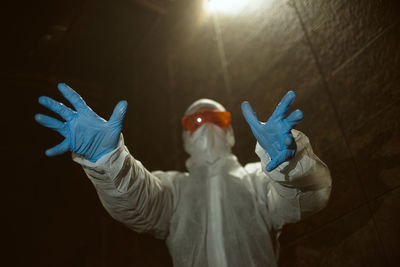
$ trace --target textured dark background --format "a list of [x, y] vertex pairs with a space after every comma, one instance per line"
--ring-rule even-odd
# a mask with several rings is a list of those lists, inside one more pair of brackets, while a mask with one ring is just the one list
[[182, 147], [180, 119], [186, 107], [198, 97], [214, 98], [232, 111], [236, 142], [234, 152], [242, 163], [258, 160], [253, 151], [255, 142], [240, 112], [240, 101], [249, 100], [260, 117], [267, 118], [286, 91], [292, 88], [298, 94], [294, 107], [303, 109], [305, 117], [299, 128], [309, 136], [316, 154], [329, 165], [333, 178], [333, 189], [330, 203], [325, 210], [302, 222], [285, 227], [281, 240], [280, 266], [400, 266], [400, 122], [400, 40], [399, 7], [396, 1], [378, 0], [353, 1], [343, 0], [266, 0], [255, 9], [246, 9], [234, 16], [220, 14], [216, 16], [204, 15], [201, 1], [178, 0], [172, 1], [153, 0], [153, 10], [145, 6], [145, 0], [82, 0], [54, 1], [36, 0], [2, 5], [1, 73], [2, 151], [1, 202], [2, 266], [171, 266], [171, 261], [163, 242], [146, 235], [135, 234], [110, 218], [98, 200], [94, 189], [79, 166], [71, 161], [70, 155], [48, 158], [43, 155], [45, 149], [61, 141], [61, 137], [35, 123], [33, 117], [36, 112], [46, 112], [36, 101], [41, 94], [64, 100], [55, 88], [58, 81], [67, 82], [82, 95], [90, 106], [107, 119], [118, 100], [125, 99], [130, 103], [123, 130], [128, 149], [151, 170], [184, 170], [185, 154]]

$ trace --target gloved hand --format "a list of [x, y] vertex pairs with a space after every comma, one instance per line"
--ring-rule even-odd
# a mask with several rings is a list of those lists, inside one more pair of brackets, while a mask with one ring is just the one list
[[267, 122], [259, 122], [251, 106], [247, 101], [243, 102], [241, 106], [243, 114], [255, 137], [263, 149], [267, 152], [271, 159], [266, 168], [267, 171], [271, 171], [282, 163], [291, 159], [295, 155], [296, 149], [296, 144], [290, 130], [301, 121], [303, 117], [303, 114], [301, 110], [294, 110], [286, 119], [284, 118], [288, 109], [295, 99], [295, 94], [293, 91], [289, 91], [283, 98]]
[[58, 88], [65, 98], [72, 104], [76, 111], [75, 111], [56, 101], [46, 96], [39, 97], [39, 103], [61, 116], [66, 121], [63, 122], [51, 117], [41, 114], [35, 114], [35, 120], [42, 125], [56, 131], [65, 137], [64, 141], [57, 145], [45, 151], [46, 156], [55, 156], [70, 151], [82, 156], [91, 161], [95, 162], [104, 155], [116, 148], [122, 128], [122, 123], [127, 107], [127, 101], [120, 101], [114, 109], [113, 113], [108, 122], [99, 116], [91, 109], [86, 104], [79, 94], [64, 83], [59, 83]]

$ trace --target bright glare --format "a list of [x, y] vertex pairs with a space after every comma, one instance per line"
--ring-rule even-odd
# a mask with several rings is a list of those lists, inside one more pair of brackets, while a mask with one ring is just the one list
[[234, 14], [239, 12], [244, 9], [247, 5], [252, 4], [259, 1], [260, 0], [205, 0], [205, 9], [208, 11], [214, 12], [225, 13]]

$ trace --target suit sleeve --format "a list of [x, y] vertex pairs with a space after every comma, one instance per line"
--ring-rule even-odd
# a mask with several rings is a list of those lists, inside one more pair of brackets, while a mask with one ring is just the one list
[[270, 159], [264, 149], [257, 143], [256, 148], [256, 154], [260, 157], [262, 170], [268, 180], [265, 199], [268, 210], [271, 215], [271, 219], [273, 227], [278, 230], [282, 228], [284, 224], [296, 222], [313, 214], [319, 211], [325, 207], [329, 199], [332, 184], [330, 172], [326, 164], [319, 159], [313, 152], [310, 142], [307, 136], [296, 130], [291, 130], [296, 142], [297, 150], [295, 156], [289, 161], [283, 163], [271, 172], [267, 172], [265, 168]]
[[151, 173], [138, 161], [132, 157], [124, 144], [123, 138], [121, 134], [117, 149], [105, 155], [94, 163], [87, 160], [79, 155], [73, 154], [73, 160], [82, 165], [85, 172], [95, 187], [101, 202], [104, 207], [111, 216], [131, 229], [137, 232], [149, 232], [157, 238], [164, 239], [168, 234], [169, 224], [173, 211], [173, 189], [172, 182], [167, 173], [159, 172]]

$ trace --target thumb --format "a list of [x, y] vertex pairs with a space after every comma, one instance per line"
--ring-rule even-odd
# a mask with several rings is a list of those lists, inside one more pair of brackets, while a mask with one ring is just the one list
[[109, 120], [110, 123], [119, 123], [123, 120], [127, 109], [127, 105], [128, 105], [127, 101], [123, 100], [124, 101], [121, 101], [116, 105], [112, 114]]

